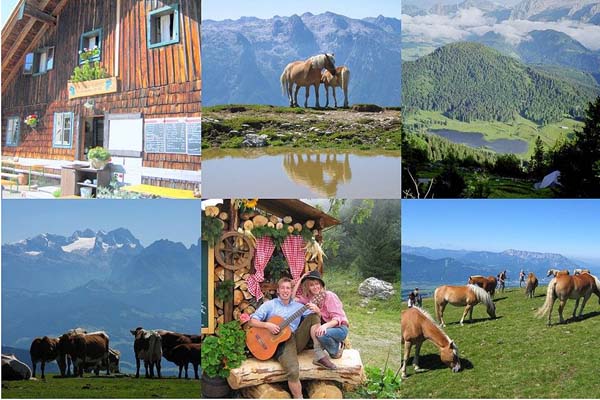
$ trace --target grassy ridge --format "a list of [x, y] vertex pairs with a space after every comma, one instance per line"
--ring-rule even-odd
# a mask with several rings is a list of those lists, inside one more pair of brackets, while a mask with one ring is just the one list
[[83, 378], [69, 378], [65, 379], [55, 378], [55, 375], [47, 374], [45, 380], [40, 379], [27, 381], [2, 381], [2, 398], [131, 398], [200, 398], [200, 382], [196, 380], [190, 380], [170, 378], [156, 379], [137, 379], [129, 377], [120, 377], [106, 378], [101, 375], [97, 377], [85, 374]]
[[[463, 308], [448, 305], [443, 317], [448, 325], [444, 331], [458, 344], [463, 370], [455, 375], [440, 362], [438, 349], [428, 341], [423, 344], [421, 351], [421, 367], [429, 370], [415, 375], [411, 364], [406, 371], [410, 375], [402, 384], [401, 397], [421, 398], [597, 398], [600, 391], [598, 351], [600, 347], [600, 307], [597, 296], [591, 296], [584, 310], [584, 320], [546, 327], [546, 318], [539, 319], [534, 316], [535, 312], [544, 302], [546, 287], [536, 289], [536, 298], [525, 299], [524, 289], [511, 289], [496, 295], [497, 320], [490, 320], [483, 306], [476, 306], [473, 313], [474, 323], [458, 324]], [[569, 299], [564, 312], [565, 319], [571, 316], [575, 302]], [[434, 316], [434, 308], [432, 299], [425, 299], [423, 305]], [[556, 302], [552, 316], [553, 324], [558, 320]]]

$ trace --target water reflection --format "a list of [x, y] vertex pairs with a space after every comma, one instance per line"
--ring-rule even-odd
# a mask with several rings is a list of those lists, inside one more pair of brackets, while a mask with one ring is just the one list
[[400, 161], [399, 152], [367, 151], [313, 150], [287, 148], [270, 148], [268, 149], [212, 149], [204, 151], [203, 174], [203, 196], [208, 197], [315, 197], [376, 198], [398, 198], [400, 194]]

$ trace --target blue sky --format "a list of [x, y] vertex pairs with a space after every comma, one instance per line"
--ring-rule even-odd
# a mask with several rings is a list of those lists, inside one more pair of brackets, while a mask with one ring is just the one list
[[127, 229], [146, 246], [160, 239], [168, 239], [175, 242], [180, 242], [187, 246], [197, 243], [200, 233], [200, 201], [188, 200], [61, 200], [16, 200], [2, 200], [2, 243], [10, 243], [44, 233], [70, 235], [75, 231], [89, 228], [95, 231], [100, 230], [107, 231], [122, 227]]
[[1, 3], [1, 26], [3, 27], [6, 21], [15, 7], [19, 0], [2, 0]]
[[425, 246], [435, 248], [497, 251], [513, 249], [542, 252], [557, 253], [570, 257], [600, 260], [600, 201], [596, 200], [488, 200], [414, 200], [402, 201], [402, 244], [413, 246]]
[[283, 16], [289, 16], [295, 14], [300, 15], [306, 12], [318, 14], [328, 11], [354, 18], [376, 17], [380, 15], [399, 18], [401, 14], [401, 4], [399, 0], [373, 0], [369, 1], [359, 0], [311, 0], [293, 1], [271, 0], [202, 0], [202, 18], [215, 20], [232, 19], [238, 19], [243, 16], [251, 16], [261, 18], [271, 18], [276, 15]]

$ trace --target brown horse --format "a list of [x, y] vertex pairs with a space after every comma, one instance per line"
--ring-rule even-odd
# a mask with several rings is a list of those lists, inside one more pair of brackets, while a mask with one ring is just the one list
[[586, 273], [590, 274], [591, 273], [589, 269], [583, 269], [577, 268], [579, 269], [574, 269], [573, 275], [577, 275], [581, 274]]
[[[295, 61], [288, 64], [280, 77], [280, 81], [283, 93], [287, 95], [290, 102], [290, 107], [298, 106], [297, 97], [300, 87], [305, 87], [305, 100], [304, 107], [307, 108], [309, 94], [310, 90], [310, 86], [314, 86], [316, 98], [315, 107], [320, 109], [319, 100], [319, 87], [321, 83], [321, 72], [323, 68], [330, 72], [334, 77], [336, 74], [334, 55], [325, 53], [313, 56], [304, 61]], [[294, 94], [292, 97], [294, 83], [296, 86]]]
[[337, 66], [336, 69], [336, 76], [332, 75], [328, 70], [322, 71], [321, 81], [324, 85], [326, 93], [326, 103], [325, 107], [328, 107], [329, 103], [329, 88], [332, 88], [334, 103], [336, 108], [338, 107], [337, 105], [336, 92], [335, 87], [341, 87], [343, 91], [344, 95], [344, 103], [343, 107], [348, 109], [348, 88], [350, 77], [350, 71], [348, 67], [344, 66]]
[[443, 313], [445, 308], [448, 303], [455, 306], [466, 306], [459, 324], [463, 325], [465, 315], [469, 312], [469, 320], [472, 320], [473, 307], [477, 304], [481, 302], [486, 305], [488, 315], [492, 318], [496, 318], [495, 311], [495, 305], [490, 295], [483, 289], [475, 285], [470, 284], [465, 286], [454, 286], [444, 285], [437, 288], [434, 293], [434, 297], [436, 310], [436, 316], [442, 327], [446, 325], [443, 319]]
[[548, 313], [548, 325], [551, 325], [551, 315], [554, 303], [558, 298], [560, 303], [558, 307], [560, 323], [564, 323], [563, 312], [566, 302], [569, 298], [577, 300], [573, 312], [573, 318], [575, 318], [580, 299], [583, 297], [583, 301], [579, 313], [580, 318], [583, 312], [584, 307], [592, 293], [596, 294], [599, 298], [600, 305], [600, 280], [596, 277], [590, 274], [583, 274], [571, 276], [569, 275], [559, 274], [550, 281], [547, 290], [546, 300], [543, 305], [536, 314], [539, 318]]
[[406, 366], [413, 343], [415, 346], [415, 355], [413, 359], [413, 365], [416, 373], [420, 370], [418, 364], [420, 351], [422, 343], [426, 340], [431, 340], [434, 345], [440, 350], [440, 357], [443, 363], [452, 368], [452, 372], [458, 372], [461, 368], [457, 346], [434, 321], [432, 317], [425, 311], [418, 307], [413, 307], [401, 312], [401, 333], [402, 331], [401, 343], [404, 344], [404, 352], [401, 373], [402, 378], [406, 378]]
[[480, 275], [474, 275], [469, 277], [468, 284], [474, 284], [482, 288], [492, 296], [494, 296], [497, 284], [497, 280], [495, 276], [490, 276], [486, 278]]
[[534, 296], [535, 290], [538, 285], [538, 280], [534, 273], [530, 272], [527, 279], [525, 294], [526, 292], [526, 297], [533, 298]]

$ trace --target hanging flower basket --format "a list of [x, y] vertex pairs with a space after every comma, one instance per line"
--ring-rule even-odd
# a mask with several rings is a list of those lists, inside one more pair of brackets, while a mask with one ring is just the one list
[[24, 119], [24, 123], [31, 128], [35, 128], [39, 123], [39, 117], [36, 115], [38, 114], [30, 114]]

